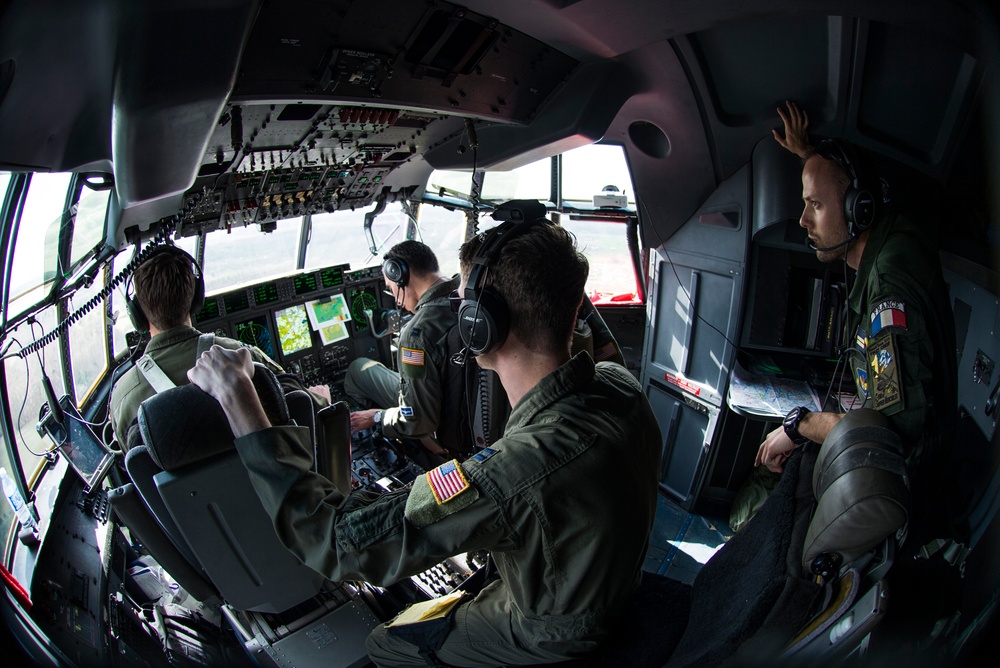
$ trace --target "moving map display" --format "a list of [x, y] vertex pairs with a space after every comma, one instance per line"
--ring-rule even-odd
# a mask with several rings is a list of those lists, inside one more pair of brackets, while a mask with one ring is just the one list
[[345, 323], [352, 319], [351, 313], [343, 294], [338, 294], [325, 299], [306, 302], [305, 306], [307, 310], [308, 318], [314, 329], [319, 332], [323, 345], [346, 339], [350, 335]]
[[305, 306], [300, 304], [283, 309], [275, 312], [275, 318], [279, 343], [283, 355], [289, 355], [310, 348], [312, 344], [309, 322]]

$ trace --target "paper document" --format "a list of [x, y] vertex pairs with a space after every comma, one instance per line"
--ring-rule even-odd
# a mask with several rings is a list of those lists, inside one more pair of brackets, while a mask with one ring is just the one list
[[783, 417], [795, 406], [804, 406], [812, 411], [821, 411], [820, 399], [810, 385], [804, 381], [794, 380], [751, 374], [741, 367], [737, 361], [731, 375], [727, 401], [734, 409], [764, 417]]
[[413, 604], [402, 612], [387, 625], [391, 626], [401, 626], [440, 618], [446, 616], [448, 612], [463, 599], [467, 592], [456, 590], [450, 594], [434, 599]]

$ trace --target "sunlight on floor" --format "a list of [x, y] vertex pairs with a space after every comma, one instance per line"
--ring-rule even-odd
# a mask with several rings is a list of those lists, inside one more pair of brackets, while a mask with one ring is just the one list
[[683, 541], [678, 541], [670, 540], [668, 542], [700, 563], [704, 564], [717, 552], [721, 545], [715, 547], [703, 544]]

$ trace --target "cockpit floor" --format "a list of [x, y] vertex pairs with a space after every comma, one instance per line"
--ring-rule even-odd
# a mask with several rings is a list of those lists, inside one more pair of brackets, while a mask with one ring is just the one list
[[657, 573], [678, 581], [691, 584], [702, 566], [733, 534], [726, 521], [693, 514], [686, 511], [661, 494], [659, 498], [653, 527], [643, 569], [648, 572]]

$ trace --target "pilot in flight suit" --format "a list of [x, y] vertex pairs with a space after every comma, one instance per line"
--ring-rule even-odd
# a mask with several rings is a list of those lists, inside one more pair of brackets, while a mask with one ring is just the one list
[[345, 392], [355, 400], [365, 398], [384, 411], [381, 422], [382, 431], [387, 437], [403, 439], [418, 439], [433, 434], [437, 428], [441, 414], [443, 370], [446, 364], [444, 342], [445, 336], [456, 321], [449, 302], [449, 294], [458, 287], [458, 278], [452, 278], [431, 287], [422, 294], [416, 304], [413, 317], [401, 330], [397, 357], [399, 374], [372, 360], [361, 358], [352, 363], [345, 379]]
[[[238, 438], [236, 446], [280, 538], [301, 561], [333, 580], [362, 579], [384, 586], [433, 566], [449, 556], [479, 549], [490, 550], [501, 577], [456, 613], [456, 627], [437, 654], [445, 663], [489, 660], [496, 663], [552, 662], [593, 650], [637, 587], [656, 505], [660, 439], [659, 427], [635, 379], [621, 366], [595, 362], [581, 352], [529, 392], [514, 408], [502, 439], [459, 465], [453, 461], [418, 478], [411, 489], [372, 498], [354, 495], [338, 510], [342, 496], [327, 480], [308, 471], [313, 458], [308, 433], [301, 427], [274, 427]], [[416, 657], [416, 648], [379, 628], [368, 649], [379, 664], [379, 644], [387, 666], [403, 662], [398, 652]]]
[[[192, 327], [192, 316], [200, 309], [204, 296], [204, 282], [200, 268], [193, 257], [181, 249], [168, 243], [153, 249], [136, 269], [133, 277], [134, 293], [126, 298], [126, 307], [130, 320], [138, 331], [148, 330], [152, 336], [144, 352], [174, 386], [188, 383], [186, 372], [194, 366], [198, 353], [200, 332]], [[137, 416], [139, 405], [156, 392], [136, 365], [129, 369], [116, 381], [111, 393], [109, 408], [115, 438], [123, 448], [127, 447], [128, 428]], [[283, 372], [281, 368], [259, 349], [252, 347], [250, 351], [254, 361], [262, 363], [276, 373]], [[229, 349], [243, 347], [242, 342], [217, 335], [211, 342]]]
[[[151, 338], [146, 347], [146, 352], [176, 386], [188, 383], [186, 373], [196, 363], [200, 331], [188, 325], [180, 325], [157, 333]], [[109, 405], [113, 430], [116, 438], [123, 448], [127, 446], [127, 434], [130, 424], [135, 420], [140, 403], [156, 393], [144, 378], [137, 367], [133, 366], [120, 377], [113, 387]], [[225, 337], [216, 336], [212, 342], [230, 350], [247, 346], [254, 361], [261, 363], [275, 373], [282, 373], [282, 368], [256, 347], [249, 347], [236, 340]]]
[[[564, 299], [566, 294], [582, 294], [588, 268], [568, 233], [554, 225], [529, 222], [489, 260], [498, 266], [487, 275], [501, 297], [518, 307], [510, 306], [510, 334], [477, 358], [482, 366], [496, 369], [514, 406], [502, 438], [461, 463], [454, 459], [417, 478], [411, 488], [380, 495], [357, 491], [346, 498], [330, 481], [310, 471], [312, 456], [308, 432], [296, 426], [270, 426], [259, 405], [248, 405], [243, 387], [250, 383], [247, 372], [232, 373], [239, 356], [215, 349], [191, 372], [191, 380], [219, 399], [238, 437], [235, 445], [281, 541], [303, 562], [332, 580], [361, 579], [385, 586], [433, 566], [449, 556], [483, 548], [492, 552], [500, 577], [454, 610], [454, 626], [434, 651], [438, 661], [453, 665], [487, 665], [555, 662], [595, 650], [624, 611], [638, 586], [657, 502], [661, 438], [657, 422], [639, 384], [622, 366], [608, 362], [595, 363], [588, 354], [568, 355], [577, 301]], [[368, 636], [370, 657], [379, 665], [426, 665], [416, 646], [380, 625]], [[551, 268], [564, 280], [544, 283], [532, 279]], [[545, 332], [520, 324], [537, 317]], [[510, 285], [532, 285], [529, 294]]]

